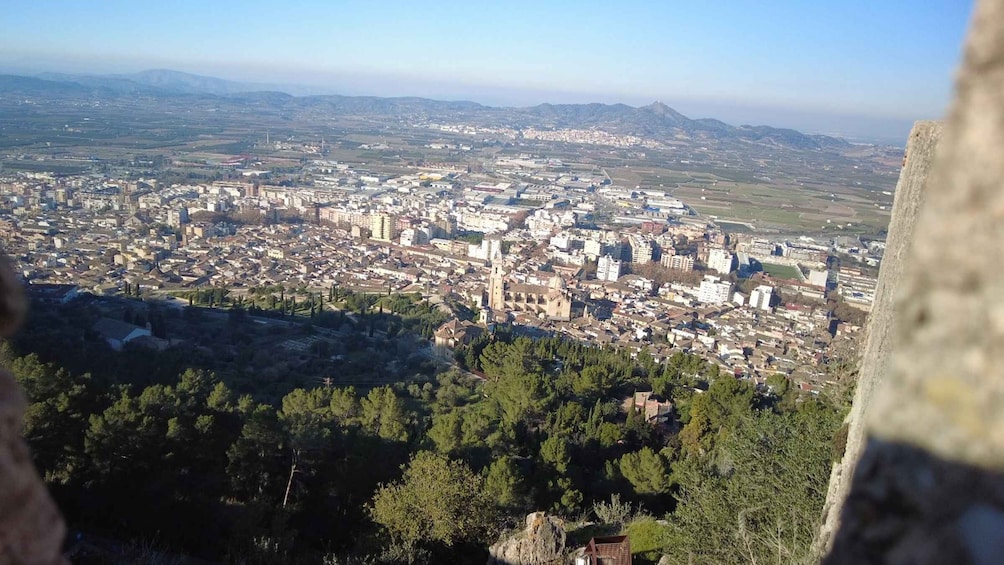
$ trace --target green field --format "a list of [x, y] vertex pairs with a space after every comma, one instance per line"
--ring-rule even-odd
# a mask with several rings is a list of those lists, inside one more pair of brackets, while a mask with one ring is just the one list
[[787, 184], [753, 184], [720, 180], [711, 185], [691, 182], [680, 185], [672, 194], [692, 207], [702, 215], [713, 216], [719, 220], [750, 223], [761, 229], [793, 229], [803, 231], [865, 231], [881, 229], [888, 225], [891, 196], [834, 186], [823, 189]]
[[878, 175], [848, 175], [845, 169], [823, 172], [792, 167], [791, 171], [761, 178], [749, 172], [741, 173], [705, 165], [703, 171], [680, 170], [678, 163], [668, 167], [658, 161], [624, 158], [617, 160], [605, 155], [602, 165], [614, 184], [625, 187], [640, 186], [649, 189], [663, 189], [670, 195], [681, 200], [703, 216], [713, 217], [718, 222], [737, 222], [751, 227], [732, 226], [737, 231], [823, 233], [874, 233], [887, 228], [893, 197], [872, 188], [878, 184], [888, 191], [894, 182], [893, 176], [886, 180]]
[[76, 164], [67, 164], [59, 163], [48, 160], [46, 161], [5, 161], [0, 164], [0, 169], [11, 171], [48, 172], [71, 175], [84, 173], [88, 168], [88, 165]]
[[784, 265], [766, 263], [762, 263], [763, 271], [772, 277], [777, 278], [796, 280], [801, 280], [801, 275], [798, 269], [795, 267]]
[[730, 233], [751, 233], [755, 230], [751, 228], [751, 227], [744, 223], [739, 223], [724, 221], [718, 221], [717, 224], [724, 230]]

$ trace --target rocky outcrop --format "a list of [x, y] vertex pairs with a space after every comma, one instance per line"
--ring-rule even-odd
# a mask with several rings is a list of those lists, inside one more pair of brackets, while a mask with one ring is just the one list
[[878, 389], [866, 422], [875, 437], [922, 446], [940, 457], [999, 469], [1004, 468], [1004, 366], [1000, 361], [1004, 352], [1004, 195], [1004, 0], [979, 0], [957, 84], [956, 96], [931, 174], [929, 193], [922, 204], [894, 312], [897, 318], [891, 367], [885, 384]]
[[914, 125], [908, 141], [905, 161], [896, 188], [886, 250], [884, 254], [872, 310], [869, 318], [852, 408], [847, 418], [848, 431], [845, 453], [841, 462], [832, 471], [823, 516], [823, 524], [816, 542], [816, 553], [825, 553], [831, 547], [833, 534], [838, 528], [842, 504], [849, 490], [853, 471], [865, 447], [865, 415], [868, 411], [876, 388], [889, 373], [892, 345], [894, 301], [902, 277], [913, 236], [919, 209], [927, 194], [927, 186], [937, 146], [942, 133], [942, 124], [935, 122], [919, 122]]
[[[880, 371], [859, 396], [865, 403], [856, 408], [852, 425], [861, 427], [856, 451], [860, 453], [849, 486], [829, 511], [839, 511], [839, 523], [832, 532], [832, 545], [824, 564], [876, 563], [998, 563], [1004, 551], [1004, 366], [1000, 362], [1004, 349], [1004, 199], [1004, 0], [980, 0], [977, 4], [956, 86], [956, 97], [932, 162], [909, 247], [900, 263], [901, 275], [886, 280], [896, 289], [891, 306], [876, 304], [873, 326], [886, 316], [892, 320], [887, 347], [866, 351], [861, 370], [873, 363]], [[907, 169], [916, 155], [907, 154]]]
[[[47, 564], [66, 563], [60, 554], [65, 531], [61, 516], [34, 468], [28, 449], [21, 437], [22, 420], [26, 404], [24, 396], [12, 376], [0, 367], [0, 565]], [[6, 336], [16, 327], [25, 309], [20, 287], [9, 270], [5, 259], [0, 255], [0, 337]]]
[[566, 533], [563, 521], [557, 517], [546, 516], [544, 512], [535, 512], [527, 516], [525, 530], [510, 538], [492, 545], [490, 549], [488, 565], [557, 565], [565, 562], [565, 551]]

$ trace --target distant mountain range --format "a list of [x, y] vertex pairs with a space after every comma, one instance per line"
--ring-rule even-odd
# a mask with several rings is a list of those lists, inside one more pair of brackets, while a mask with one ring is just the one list
[[126, 93], [154, 89], [158, 92], [180, 94], [206, 94], [220, 96], [225, 96], [243, 93], [264, 91], [281, 92], [293, 95], [304, 95], [317, 94], [318, 90], [297, 85], [239, 82], [170, 70], [156, 69], [129, 74], [107, 75], [76, 75], [57, 73], [42, 73], [35, 77], [58, 82], [70, 82], [97, 88], [103, 88]]
[[612, 133], [632, 135], [662, 141], [682, 141], [751, 143], [798, 150], [839, 150], [851, 146], [846, 140], [823, 135], [809, 135], [794, 130], [764, 126], [733, 126], [714, 119], [691, 119], [659, 101], [641, 108], [620, 104], [544, 104], [521, 108], [491, 107], [468, 101], [441, 101], [410, 97], [392, 98], [361, 96], [317, 95], [294, 96], [288, 91], [297, 91], [297, 86], [244, 83], [168, 70], [150, 70], [132, 74], [112, 75], [75, 75], [48, 73], [32, 77], [0, 74], [0, 95], [84, 98], [110, 98], [140, 96], [159, 98], [190, 97], [194, 101], [211, 97], [216, 103], [263, 104], [295, 112], [328, 112], [336, 114], [419, 117], [423, 119], [462, 120], [485, 125], [520, 127], [584, 129], [595, 128]]

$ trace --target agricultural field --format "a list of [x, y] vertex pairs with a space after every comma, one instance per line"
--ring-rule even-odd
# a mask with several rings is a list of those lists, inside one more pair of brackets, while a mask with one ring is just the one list
[[820, 232], [874, 233], [885, 229], [889, 220], [892, 196], [834, 186], [831, 192], [790, 184], [786, 185], [754, 184], [717, 180], [710, 185], [694, 182], [682, 184], [670, 193], [695, 209], [698, 213], [721, 220], [750, 224], [761, 231], [815, 233]]
[[735, 231], [773, 233], [855, 233], [874, 234], [882, 232], [888, 224], [896, 176], [894, 170], [876, 156], [875, 167], [877, 172], [861, 171], [855, 166], [822, 165], [809, 170], [787, 165], [781, 172], [790, 170], [792, 174], [779, 174], [777, 169], [772, 170], [773, 176], [753, 172], [752, 168], [731, 170], [708, 159], [701, 162], [699, 155], [687, 160], [669, 161], [666, 155], [648, 154], [644, 159], [608, 156], [603, 157], [604, 170], [615, 185], [650, 190], [662, 190], [686, 203], [699, 214], [731, 225]]

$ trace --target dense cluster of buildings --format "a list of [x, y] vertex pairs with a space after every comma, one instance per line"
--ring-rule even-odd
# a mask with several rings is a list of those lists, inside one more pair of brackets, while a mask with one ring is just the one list
[[[835, 324], [822, 300], [831, 291], [866, 310], [874, 293], [874, 278], [866, 273], [881, 255], [882, 247], [844, 238], [827, 242], [729, 234], [661, 191], [616, 187], [606, 177], [572, 172], [558, 160], [529, 155], [499, 158], [483, 172], [472, 173], [448, 167], [417, 167], [409, 174], [390, 175], [322, 160], [305, 164], [303, 186], [276, 186], [250, 179], [160, 186], [155, 180], [109, 178], [100, 174], [64, 176], [42, 173], [8, 173], [0, 178], [0, 244], [16, 259], [22, 275], [31, 283], [69, 283], [91, 293], [116, 294], [127, 288], [149, 293], [211, 285], [235, 288], [269, 285], [323, 289], [335, 285], [359, 290], [421, 292], [426, 296], [454, 297], [480, 314], [475, 320], [453, 322], [436, 333], [436, 342], [452, 348], [501, 323], [649, 353], [659, 359], [681, 350], [699, 352], [726, 371], [756, 379], [780, 371], [810, 384], [820, 377], [819, 360], [832, 336], [856, 329]], [[834, 253], [859, 258], [860, 267], [829, 268]], [[601, 209], [612, 219], [600, 228], [588, 221]]]

